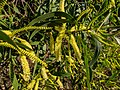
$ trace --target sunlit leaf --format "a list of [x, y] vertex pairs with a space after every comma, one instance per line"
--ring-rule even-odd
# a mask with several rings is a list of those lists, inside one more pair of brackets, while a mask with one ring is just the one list
[[0, 40], [6, 41], [7, 42], [11, 44], [15, 47], [17, 48], [17, 47], [11, 38], [3, 32], [1, 30], [0, 33]]
[[18, 90], [18, 86], [19, 84], [16, 76], [14, 72], [14, 74], [13, 83], [12, 83], [15, 90]]
[[118, 37], [114, 37], [119, 45], [120, 45], [120, 39]]

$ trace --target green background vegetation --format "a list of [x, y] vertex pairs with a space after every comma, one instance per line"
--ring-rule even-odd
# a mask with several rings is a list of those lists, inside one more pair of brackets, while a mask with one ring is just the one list
[[119, 90], [120, 88], [120, 0], [6, 0], [0, 0], [0, 90]]

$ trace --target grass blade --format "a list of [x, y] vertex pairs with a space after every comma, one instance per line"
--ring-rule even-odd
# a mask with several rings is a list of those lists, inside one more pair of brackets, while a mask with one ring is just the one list
[[14, 89], [14, 90], [18, 90], [18, 81], [14, 72], [13, 84], [12, 82]]
[[97, 39], [93, 39], [95, 40], [95, 44], [96, 48], [95, 46], [95, 52], [91, 62], [89, 64], [90, 68], [91, 67], [94, 65], [98, 58], [100, 53], [101, 48], [101, 44]]

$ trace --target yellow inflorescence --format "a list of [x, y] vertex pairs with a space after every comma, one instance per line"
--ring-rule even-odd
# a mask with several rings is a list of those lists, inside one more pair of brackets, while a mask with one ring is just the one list
[[21, 74], [23, 78], [25, 81], [29, 81], [30, 79], [30, 70], [28, 62], [26, 58], [27, 57], [23, 55], [23, 56], [20, 57], [22, 67], [23, 71], [23, 74]]
[[54, 52], [54, 39], [51, 31], [50, 34], [50, 50], [52, 55]]
[[81, 54], [78, 46], [76, 42], [75, 38], [71, 33], [70, 43], [74, 50], [76, 56], [80, 64], [81, 63], [82, 65], [83, 61], [81, 59]]
[[19, 48], [19, 51], [23, 54], [27, 56], [34, 62], [35, 61], [40, 62], [40, 64], [45, 65], [43, 66], [47, 67], [47, 64], [43, 61], [39, 59], [36, 55], [23, 49]]
[[36, 82], [36, 80], [32, 80], [28, 85], [27, 88], [28, 90], [32, 90]]
[[44, 27], [32, 26], [29, 26], [25, 27], [15, 30], [12, 32], [12, 36], [14, 36], [14, 35], [24, 31], [33, 30], [33, 29], [40, 30], [48, 30], [53, 28], [51, 27]]

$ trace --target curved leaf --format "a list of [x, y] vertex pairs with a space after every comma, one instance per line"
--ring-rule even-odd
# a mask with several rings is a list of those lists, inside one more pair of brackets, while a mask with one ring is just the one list
[[93, 39], [95, 40], [95, 47], [96, 45], [94, 55], [91, 62], [89, 64], [90, 68], [91, 67], [94, 65], [98, 58], [100, 53], [101, 48], [101, 44], [97, 39]]
[[15, 47], [17, 48], [17, 47], [11, 38], [3, 32], [1, 30], [0, 33], [0, 40], [6, 41], [7, 42], [11, 44]]
[[44, 21], [47, 19], [54, 17], [65, 17], [65, 18], [73, 21], [74, 20], [75, 22], [75, 19], [70, 15], [64, 12], [51, 12], [53, 13], [48, 13], [44, 15], [38, 17], [32, 20], [28, 25], [29, 26], [33, 25], [39, 22]]

